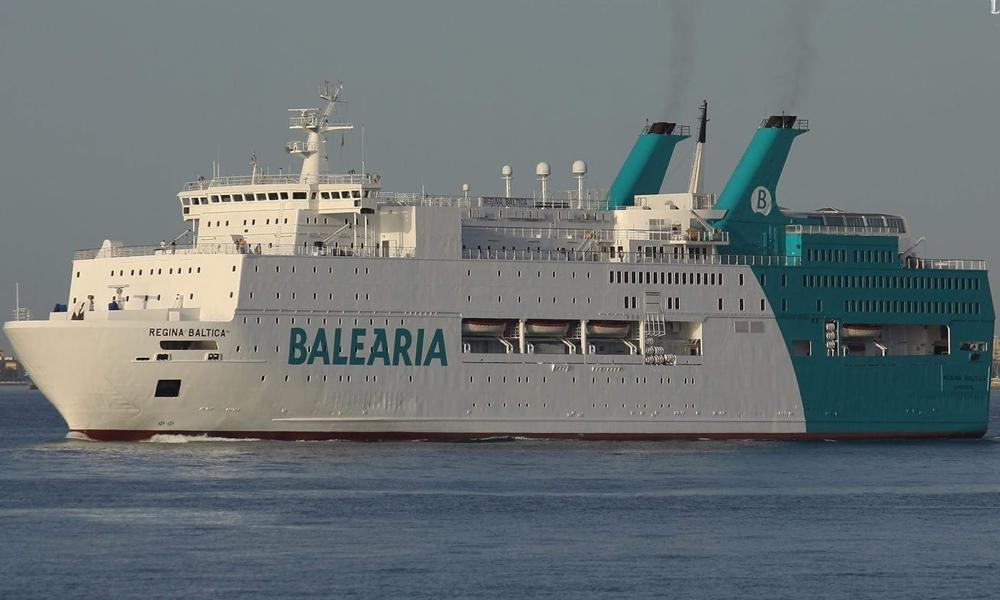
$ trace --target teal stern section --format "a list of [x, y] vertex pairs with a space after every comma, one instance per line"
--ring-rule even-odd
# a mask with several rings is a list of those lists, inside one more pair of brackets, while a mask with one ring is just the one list
[[[981, 437], [989, 424], [989, 384], [994, 322], [994, 309], [986, 271], [972, 271], [907, 268], [895, 261], [877, 266], [805, 259], [791, 266], [752, 267], [787, 346], [799, 390], [808, 435], [835, 438], [954, 437]], [[839, 337], [834, 350], [827, 349], [829, 323], [837, 331], [850, 324], [880, 327], [884, 332], [874, 339], [885, 341], [887, 352], [847, 352], [842, 349], [849, 341]], [[885, 340], [901, 337], [886, 334], [891, 328], [938, 332], [948, 346], [927, 351]], [[848, 236], [814, 236], [828, 239], [802, 242], [807, 246], [820, 242], [839, 243], [848, 250], [868, 241]]]
[[803, 121], [797, 121], [795, 116], [782, 116], [769, 117], [756, 132], [717, 201], [715, 208], [726, 211], [725, 216], [715, 223], [716, 227], [728, 231], [730, 238], [730, 252], [737, 254], [760, 255], [780, 255], [786, 253], [784, 227], [794, 221], [782, 213], [776, 202], [776, 188], [794, 139], [808, 130]]
[[609, 208], [617, 208], [634, 205], [634, 196], [659, 193], [668, 166], [676, 145], [689, 136], [685, 134], [674, 134], [676, 124], [658, 122], [653, 124], [639, 136], [611, 186], [608, 197]]

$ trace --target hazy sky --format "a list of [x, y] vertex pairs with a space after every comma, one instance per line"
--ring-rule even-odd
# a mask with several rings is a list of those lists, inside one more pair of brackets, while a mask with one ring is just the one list
[[[763, 115], [784, 110], [810, 119], [812, 131], [797, 140], [777, 195], [782, 206], [806, 209], [826, 206], [903, 213], [916, 233], [928, 237], [923, 254], [951, 258], [985, 257], [1000, 266], [1000, 198], [1000, 15], [989, 15], [989, 0], [766, 2], [539, 1], [301, 2], [52, 2], [5, 0], [0, 5], [0, 308], [5, 321], [14, 303], [14, 282], [21, 282], [22, 298], [39, 317], [67, 296], [72, 250], [99, 246], [105, 237], [140, 245], [174, 237], [184, 229], [174, 193], [220, 158], [227, 174], [246, 174], [251, 150], [273, 171], [291, 164], [282, 147], [289, 137], [286, 108], [317, 105], [316, 89], [323, 79], [345, 81], [346, 118], [366, 128], [366, 163], [388, 190], [457, 193], [462, 182], [481, 194], [500, 194], [499, 166], [513, 164], [516, 193], [531, 194], [535, 162], [551, 162], [555, 190], [573, 187], [568, 167], [575, 158], [587, 160], [593, 187], [607, 187], [647, 117], [694, 124], [701, 97], [711, 102], [706, 180], [709, 191], [719, 190]], [[355, 168], [360, 160], [360, 134], [330, 153], [332, 167]], [[692, 142], [680, 146], [664, 190], [685, 186]]]

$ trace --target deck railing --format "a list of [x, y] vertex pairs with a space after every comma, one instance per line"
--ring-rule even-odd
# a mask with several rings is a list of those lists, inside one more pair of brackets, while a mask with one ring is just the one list
[[307, 181], [303, 182], [298, 174], [256, 174], [258, 175], [223, 176], [212, 178], [204, 178], [184, 184], [183, 191], [202, 190], [219, 187], [263, 185], [300, 185], [305, 183], [310, 184], [342, 184], [361, 185], [375, 182], [375, 176], [368, 174], [321, 174], [308, 176]]
[[[628, 252], [561, 249], [466, 249], [461, 250], [461, 258], [469, 260], [488, 260], [622, 263], [635, 264], [663, 264], [782, 267], [802, 266], [802, 257], [717, 254], [692, 255], [667, 253]], [[417, 258], [419, 249], [411, 247], [382, 247], [348, 248], [329, 246], [303, 246], [223, 243], [219, 244], [126, 246], [111, 246], [94, 249], [77, 250], [74, 254], [74, 260], [166, 255], [254, 255], [275, 256], [392, 258], [397, 259]], [[909, 258], [901, 264], [906, 269], [967, 270], [982, 271], [987, 269], [986, 260], [950, 259], [929, 259]]]
[[851, 236], [896, 236], [900, 235], [900, 231], [896, 228], [888, 227], [867, 227], [845, 226], [805, 225], [800, 225], [794, 224], [786, 226], [786, 232], [793, 233]]
[[427, 195], [416, 193], [378, 192], [377, 199], [384, 204], [406, 206], [452, 206], [466, 208], [537, 208], [560, 209], [609, 210], [607, 200], [602, 198], [585, 198], [581, 200], [574, 197], [549, 197], [545, 199], [532, 197], [504, 197], [482, 196], [476, 197], [433, 195]]
[[940, 259], [918, 258], [909, 257], [902, 262], [904, 268], [917, 269], [944, 270], [976, 270], [983, 271], [987, 270], [987, 261], [983, 259]]
[[537, 249], [464, 249], [462, 255], [463, 259], [486, 260], [538, 261], [597, 262], [643, 264], [730, 265], [755, 266], [801, 266], [801, 258], [788, 256], [763, 256], [718, 254], [690, 255], [666, 253], [581, 251], [577, 250]]
[[392, 247], [387, 249], [375, 246], [364, 248], [345, 248], [330, 246], [304, 246], [253, 244], [237, 245], [233, 243], [224, 244], [172, 245], [116, 246], [93, 249], [77, 250], [74, 254], [74, 260], [86, 260], [98, 258], [111, 258], [170, 255], [182, 256], [189, 255], [251, 255], [274, 256], [332, 257], [401, 258], [414, 258], [416, 248], [408, 247]]

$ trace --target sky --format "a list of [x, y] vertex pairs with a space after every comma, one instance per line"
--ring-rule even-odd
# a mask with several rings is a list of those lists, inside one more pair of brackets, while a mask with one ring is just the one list
[[[1000, 152], [1000, 15], [990, 15], [990, 0], [832, 0], [678, 1], [514, 0], [487, 2], [451, 0], [335, 2], [61, 2], [5, 0], [0, 4], [0, 312], [4, 321], [13, 307], [15, 282], [20, 282], [22, 301], [39, 317], [67, 298], [72, 250], [97, 247], [106, 238], [142, 245], [172, 238], [184, 230], [175, 196], [184, 182], [210, 172], [218, 160], [226, 174], [248, 174], [251, 152], [269, 169], [289, 168], [287, 108], [317, 106], [317, 87], [326, 79], [345, 82], [342, 117], [358, 127], [329, 157], [334, 170], [360, 168], [362, 125], [367, 170], [381, 174], [385, 190], [455, 194], [468, 182], [473, 194], [500, 195], [500, 165], [513, 165], [515, 193], [531, 195], [538, 160], [552, 164], [552, 189], [571, 189], [570, 163], [579, 158], [588, 162], [588, 186], [606, 189], [647, 118], [695, 125], [700, 99], [708, 98], [710, 118], [705, 168], [707, 190], [719, 192], [763, 116], [782, 111], [810, 119], [811, 132], [797, 140], [776, 195], [780, 205], [798, 210], [825, 206], [903, 214], [916, 235], [926, 235], [923, 255], [945, 258], [985, 258], [1000, 266]], [[693, 143], [687, 141], [677, 152], [663, 191], [685, 189]]]

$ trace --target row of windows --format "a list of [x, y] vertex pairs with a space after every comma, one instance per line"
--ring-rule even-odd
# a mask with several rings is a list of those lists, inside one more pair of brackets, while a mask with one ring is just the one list
[[942, 290], [980, 290], [980, 279], [960, 277], [900, 276], [862, 275], [804, 275], [802, 281], [804, 287], [864, 288], [917, 289]]
[[[669, 310], [679, 310], [680, 306], [679, 297], [667, 297], [666, 300], [665, 308]], [[637, 297], [633, 296], [624, 296], [624, 309], [637, 309]], [[720, 300], [720, 310], [721, 308], [721, 298]]]
[[[224, 226], [229, 227], [229, 220], [215, 220], [215, 226], [217, 227]], [[206, 227], [212, 227], [212, 222], [208, 219], [205, 223]], [[270, 225], [272, 220], [268, 218], [264, 221], [266, 225]], [[277, 225], [279, 224], [279, 219], [275, 217], [274, 224]], [[285, 218], [281, 224], [287, 224], [289, 219]], [[255, 225], [255, 219], [252, 219], [250, 224]], [[247, 221], [245, 219], [242, 224], [247, 225]]]
[[[298, 221], [303, 224], [318, 224], [318, 216], [311, 219], [308, 217]], [[256, 219], [243, 219], [242, 224], [245, 226], [256, 226]], [[229, 220], [215, 220], [215, 226], [229, 226]], [[264, 219], [266, 225], [271, 225], [271, 219]], [[288, 224], [288, 219], [284, 218], [280, 224]], [[206, 221], [206, 226], [211, 228], [212, 222], [210, 221]], [[328, 224], [328, 218], [323, 218], [323, 223], [324, 225]], [[274, 224], [279, 224], [279, 218], [274, 218]], [[347, 224], [347, 220], [345, 220], [345, 224]]]
[[[523, 303], [522, 296], [518, 295], [516, 298], [516, 303]], [[574, 295], [571, 299], [571, 304], [577, 304], [577, 297]], [[471, 304], [473, 302], [473, 298], [470, 294], [467, 297], [467, 302]], [[500, 304], [503, 302], [503, 296], [497, 296], [497, 303]], [[552, 304], [558, 304], [557, 297], [552, 297]], [[538, 304], [541, 304], [543, 300], [543, 297], [536, 297]], [[587, 305], [591, 304], [591, 298], [587, 296], [586, 301]], [[545, 297], [547, 303], [547, 296], [546, 298]], [[367, 294], [366, 297], [367, 300]]]
[[[522, 272], [519, 268], [516, 271], [516, 278], [522, 278]], [[502, 278], [503, 269], [497, 269], [497, 277]], [[542, 272], [543, 271], [539, 270], [535, 273], [537, 278], [542, 278]], [[557, 271], [553, 270], [551, 273], [552, 278], [557, 278]], [[575, 279], [577, 275], [575, 270], [571, 272], [571, 278]], [[472, 277], [472, 270], [467, 268], [467, 276]], [[588, 280], [591, 276], [590, 272], [585, 273]]]
[[902, 218], [894, 216], [874, 215], [854, 215], [850, 214], [846, 215], [840, 214], [814, 214], [810, 217], [821, 219], [825, 226], [842, 227], [864, 227], [885, 228], [892, 229], [900, 233], [905, 233], [905, 226]]
[[[848, 262], [848, 253], [846, 249], [806, 249], [806, 259], [810, 261], [823, 262]], [[895, 253], [891, 251], [854, 249], [853, 252], [853, 262], [858, 263], [890, 263], [894, 261]]]
[[956, 315], [980, 315], [981, 305], [977, 302], [912, 301], [906, 300], [844, 300], [844, 310], [851, 312], [875, 312], [908, 313], [947, 314]]
[[[194, 205], [206, 205], [210, 203], [227, 203], [238, 202], [289, 200], [290, 193], [286, 191], [279, 192], [257, 193], [239, 193], [215, 195], [200, 197], [182, 198], [183, 206]], [[346, 190], [344, 191], [327, 191], [321, 192], [322, 199], [348, 199], [352, 198], [359, 199], [363, 197], [368, 198], [371, 190]], [[306, 200], [308, 196], [307, 192], [302, 191], [290, 192], [292, 200]], [[312, 192], [311, 199], [317, 199], [317, 192]]]
[[[531, 384], [531, 376], [496, 376], [497, 383], [509, 384], [516, 383]], [[603, 383], [611, 384], [613, 383], [625, 385], [632, 383], [631, 379], [623, 378], [615, 378], [607, 377]], [[656, 384], [657, 378], [635, 377], [635, 384], [642, 385]], [[341, 383], [352, 383], [352, 376], [348, 374], [337, 375], [337, 381]], [[682, 380], [684, 385], [696, 385], [696, 377], [685, 377], [678, 380], [679, 384]], [[364, 375], [364, 382], [378, 383], [378, 375]], [[670, 385], [673, 379], [669, 377], [660, 377], [658, 385]], [[328, 382], [329, 378], [326, 374], [315, 378], [317, 382]], [[649, 408], [648, 403], [636, 403], [634, 408]], [[696, 403], [684, 403], [683, 408], [696, 408]], [[673, 408], [671, 403], [659, 404], [659, 408]], [[495, 376], [487, 376], [482, 379], [491, 384]], [[476, 376], [468, 376], [468, 383], [476, 383]], [[530, 403], [518, 403], [518, 407], [530, 408]], [[313, 381], [312, 375], [306, 375], [304, 380], [308, 383]], [[591, 384], [597, 384], [599, 377], [591, 377]], [[285, 375], [282, 380], [286, 382], [290, 381], [290, 376]], [[541, 377], [541, 383], [547, 383], [547, 376]], [[577, 383], [577, 377], [571, 377], [571, 383]], [[266, 382], [266, 376], [261, 376], [260, 380], [262, 383]], [[631, 408], [627, 404], [623, 403], [621, 408]], [[610, 408], [610, 404], [605, 403], [604, 408]], [[547, 403], [543, 402], [541, 407], [546, 407]], [[597, 402], [591, 405], [597, 409]], [[473, 402], [472, 407], [477, 406], [477, 402]], [[412, 374], [408, 381], [413, 382]], [[502, 406], [506, 407], [507, 403], [503, 401]], [[486, 405], [492, 406], [491, 402]], [[361, 381], [360, 376], [357, 381]]]
[[[644, 284], [667, 285], [723, 285], [723, 273], [707, 273], [697, 272], [693, 273], [683, 272], [619, 271], [609, 271], [609, 283], [616, 284]], [[740, 285], [743, 285], [743, 275], [740, 274]]]
[[[133, 269], [129, 270], [130, 276], [142, 276], [145, 270], [140, 268], [139, 270]], [[148, 271], [148, 275], [162, 275], [164, 270], [163, 268], [156, 268], [154, 274], [154, 269], [150, 268]], [[112, 270], [110, 272], [110, 277], [124, 276], [124, 269], [119, 269], [118, 271]], [[197, 273], [201, 273], [201, 267], [187, 267], [187, 274]], [[167, 274], [171, 275], [175, 274], [175, 269], [173, 268], [167, 268]], [[176, 274], [181, 275], [183, 272], [183, 268], [178, 267], [176, 270]], [[80, 278], [80, 272], [76, 272], [76, 277]]]

